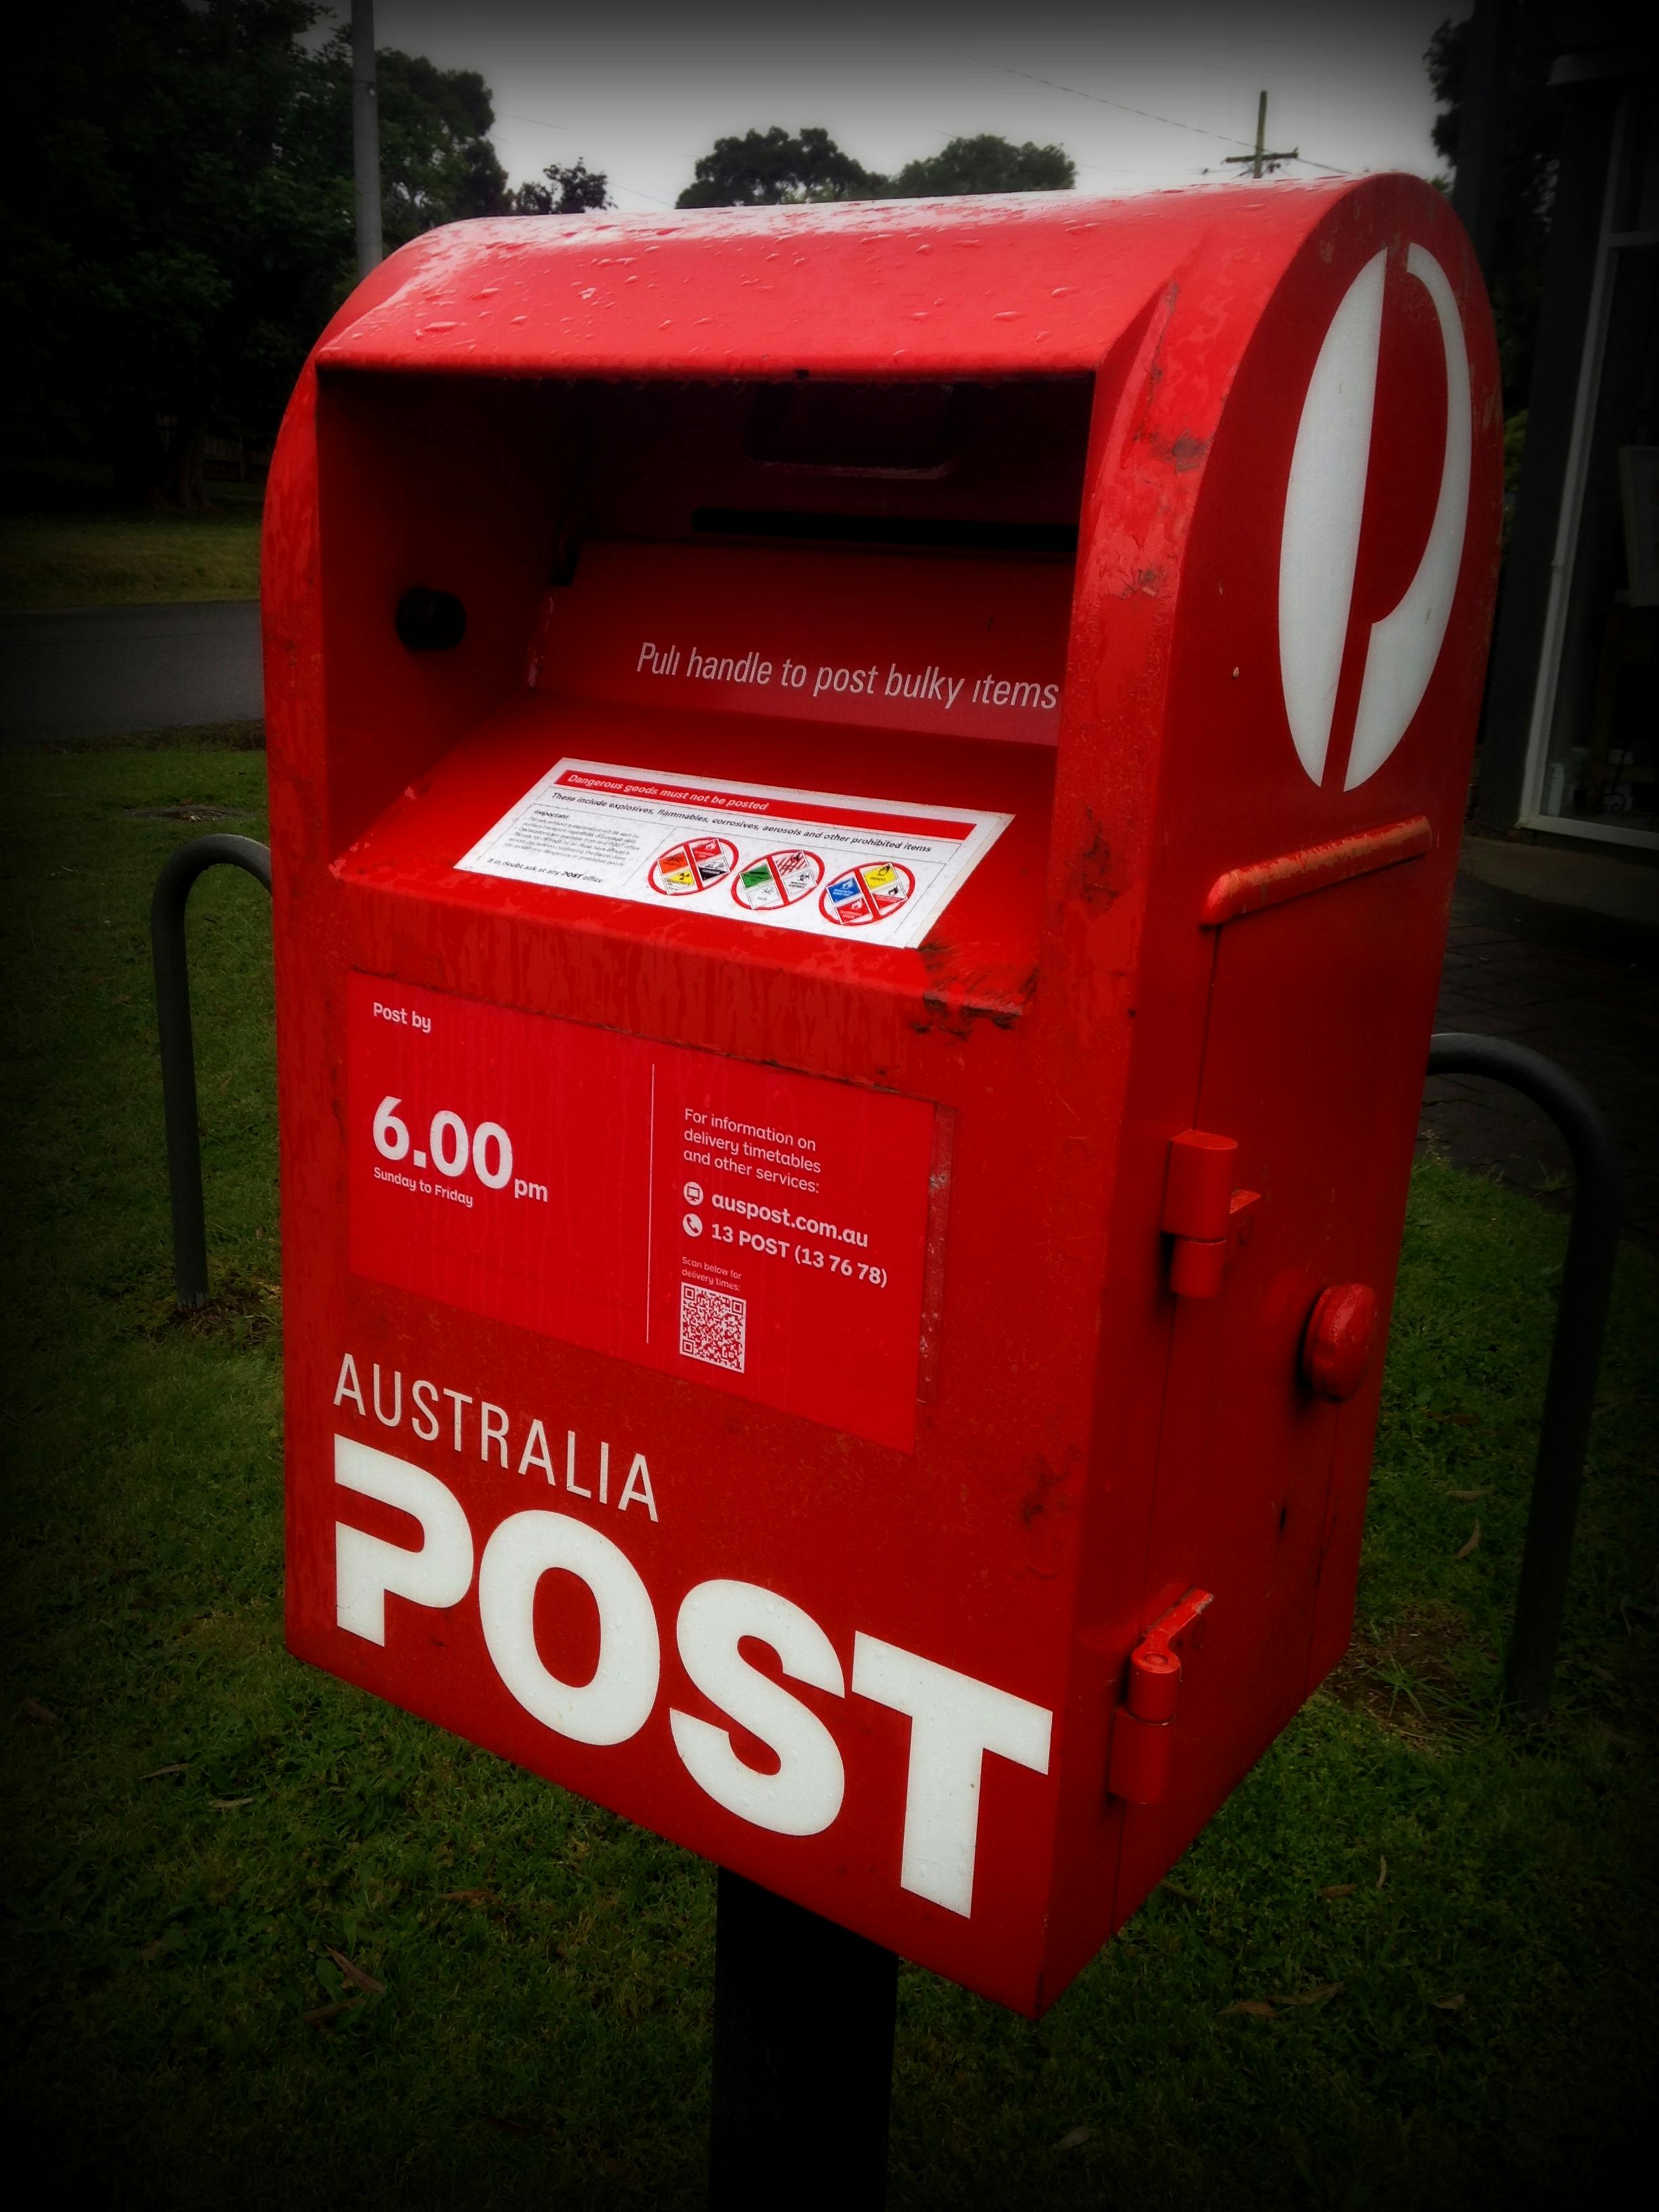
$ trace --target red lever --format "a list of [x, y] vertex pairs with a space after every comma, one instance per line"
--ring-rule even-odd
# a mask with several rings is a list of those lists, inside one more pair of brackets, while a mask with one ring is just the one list
[[1109, 1793], [1135, 1804], [1160, 1802], [1167, 1789], [1175, 1714], [1182, 1664], [1174, 1646], [1212, 1602], [1212, 1594], [1194, 1588], [1159, 1620], [1130, 1654], [1124, 1700], [1116, 1711], [1109, 1756], [1108, 1786]]

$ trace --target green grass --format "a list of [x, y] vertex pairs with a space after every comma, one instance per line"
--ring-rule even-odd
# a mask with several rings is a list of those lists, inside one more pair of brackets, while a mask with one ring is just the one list
[[[4, 1613], [10, 2142], [54, 2178], [49, 2200], [141, 2207], [690, 2207], [700, 2203], [708, 2078], [713, 1879], [685, 1854], [286, 1659], [281, 1647], [279, 1316], [265, 902], [240, 874], [210, 872], [194, 895], [191, 930], [216, 1308], [190, 1328], [173, 1322], [143, 914], [159, 861], [212, 808], [223, 826], [261, 835], [263, 761], [255, 754], [127, 747], [0, 761], [12, 994], [6, 1080], [10, 1586]], [[1631, 2164], [1644, 2142], [1659, 1887], [1654, 1855], [1656, 1446], [1648, 1367], [1659, 1311], [1659, 1267], [1626, 1254], [1594, 1443], [1556, 1716], [1532, 1734], [1495, 1723], [1498, 1651], [1513, 1584], [1563, 1224], [1524, 1198], [1431, 1165], [1417, 1178], [1369, 1531], [1356, 1656], [1268, 1754], [1147, 1907], [1036, 2027], [915, 1971], [902, 1978], [893, 2148], [895, 2207], [1469, 2206], [1583, 2199]], [[331, 1949], [382, 1981], [386, 1992], [314, 2027], [305, 2015], [350, 1996]]]
[[123, 509], [103, 504], [96, 484], [65, 483], [54, 478], [9, 482], [0, 521], [0, 609], [45, 610], [257, 598], [262, 495], [258, 487], [226, 483], [210, 486], [212, 510], [201, 514]]

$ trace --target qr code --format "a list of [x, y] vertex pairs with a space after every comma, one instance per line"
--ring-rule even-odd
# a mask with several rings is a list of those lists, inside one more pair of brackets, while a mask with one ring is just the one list
[[745, 1299], [683, 1282], [680, 1302], [680, 1351], [683, 1355], [741, 1374], [745, 1364], [746, 1303]]

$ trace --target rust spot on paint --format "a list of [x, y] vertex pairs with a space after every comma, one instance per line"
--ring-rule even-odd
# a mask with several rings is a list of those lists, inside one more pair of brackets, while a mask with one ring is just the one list
[[910, 1024], [916, 1034], [942, 1033], [959, 1041], [968, 1040], [976, 1022], [986, 1022], [1000, 1030], [1008, 1030], [1016, 1027], [1021, 1009], [1000, 1000], [948, 997], [938, 992], [925, 993], [922, 1002], [926, 1018]]
[[1025, 1538], [1024, 1568], [1038, 1579], [1051, 1579], [1061, 1570], [1066, 1551], [1066, 1517], [1073, 1505], [1066, 1474], [1040, 1458], [1030, 1462], [1026, 1470], [1030, 1485], [1020, 1502], [1019, 1515]]
[[1045, 1460], [1038, 1459], [1030, 1467], [1031, 1486], [1022, 1500], [1019, 1510], [1023, 1524], [1029, 1529], [1041, 1517], [1052, 1510], [1055, 1492], [1062, 1488], [1064, 1478], [1059, 1471], [1050, 1467]]
[[1035, 988], [1036, 970], [1031, 969], [1010, 994], [1005, 978], [997, 972], [971, 968], [956, 969], [956, 950], [939, 940], [928, 939], [918, 950], [929, 973], [929, 985], [921, 996], [926, 1018], [910, 1024], [918, 1035], [938, 1031], [963, 1042], [977, 1020], [1003, 1030], [1013, 1029]]
[[1153, 437], [1148, 441], [1153, 453], [1159, 459], [1170, 465], [1177, 473], [1186, 472], [1200, 465], [1207, 452], [1210, 441], [1189, 431], [1182, 431], [1170, 441]]
[[1112, 853], [1105, 831], [1091, 808], [1085, 811], [1089, 835], [1077, 857], [1073, 870], [1073, 890], [1076, 898], [1087, 906], [1103, 908], [1111, 906], [1119, 894], [1112, 880]]

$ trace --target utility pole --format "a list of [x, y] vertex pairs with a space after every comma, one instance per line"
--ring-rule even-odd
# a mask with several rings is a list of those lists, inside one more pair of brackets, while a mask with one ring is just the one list
[[1510, 80], [1517, 38], [1517, 8], [1514, 0], [1477, 0], [1465, 27], [1462, 97], [1451, 203], [1466, 226], [1484, 274], [1491, 283], [1500, 208]]
[[1259, 179], [1287, 161], [1299, 158], [1299, 149], [1269, 151], [1266, 144], [1266, 125], [1268, 94], [1264, 88], [1260, 92], [1255, 148], [1253, 153], [1224, 157], [1227, 162], [1240, 165], [1249, 164], [1253, 179]]
[[359, 279], [366, 277], [383, 259], [383, 248], [373, 0], [352, 0], [352, 112], [356, 256]]

